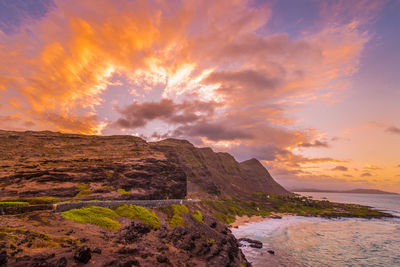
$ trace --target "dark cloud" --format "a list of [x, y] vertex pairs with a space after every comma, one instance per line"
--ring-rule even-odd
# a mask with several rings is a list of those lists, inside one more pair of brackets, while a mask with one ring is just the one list
[[214, 102], [190, 101], [186, 101], [180, 104], [175, 103], [169, 99], [163, 99], [159, 102], [144, 102], [142, 103], [136, 102], [121, 109], [116, 110], [123, 116], [114, 123], [115, 126], [123, 128], [128, 128], [132, 129], [145, 126], [150, 121], [157, 119], [165, 121], [169, 123], [178, 124], [184, 124], [194, 122], [201, 118], [203, 116], [208, 116], [212, 114], [217, 104]]
[[339, 171], [348, 171], [348, 168], [344, 166], [339, 166], [341, 165], [337, 166], [333, 168], [332, 169], [332, 170]]
[[361, 177], [368, 177], [372, 176], [371, 173], [367, 172], [363, 173], [362, 172]]
[[276, 88], [280, 83], [279, 79], [275, 78], [269, 77], [265, 74], [258, 71], [252, 70], [242, 70], [244, 71], [222, 72], [215, 72], [211, 73], [207, 79], [208, 82], [215, 83], [221, 83], [230, 88], [238, 86], [242, 88], [246, 88], [246, 90], [272, 90]]
[[209, 140], [216, 141], [226, 140], [247, 139], [252, 138], [252, 134], [244, 130], [241, 130], [234, 127], [225, 123], [211, 123], [204, 121], [200, 121], [196, 123], [191, 125], [184, 125], [177, 128], [174, 132], [175, 136], [205, 137]]
[[318, 140], [315, 141], [310, 143], [302, 143], [298, 146], [301, 147], [309, 148], [312, 147], [327, 147], [325, 148], [329, 147], [329, 144], [327, 142], [323, 142]]
[[399, 134], [400, 136], [400, 128], [393, 126], [392, 127], [388, 127], [386, 130], [386, 131], [394, 134]]

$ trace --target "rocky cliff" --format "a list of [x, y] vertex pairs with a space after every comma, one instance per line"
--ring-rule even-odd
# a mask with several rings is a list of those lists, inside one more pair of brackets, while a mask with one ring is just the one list
[[219, 197], [235, 197], [245, 198], [255, 192], [283, 194], [289, 193], [276, 182], [258, 160], [254, 159], [239, 163], [229, 153], [216, 153], [210, 148], [198, 148], [184, 140], [170, 139], [149, 143], [139, 137], [131, 136], [94, 136], [46, 132], [22, 132], [0, 131], [0, 198], [51, 196], [63, 199], [147, 199], [183, 198], [187, 195], [192, 196]]
[[257, 159], [253, 159], [239, 163], [230, 154], [220, 152], [216, 153], [210, 148], [197, 148], [187, 141], [174, 139], [167, 139], [161, 141], [149, 144], [153, 149], [163, 152], [170, 162], [173, 162], [179, 165], [187, 175], [189, 195], [200, 196], [208, 196], [229, 197], [233, 196], [245, 199], [254, 193], [258, 192], [280, 194], [286, 194], [290, 193], [274, 180], [266, 169]]
[[0, 197], [24, 197], [51, 196], [63, 199], [71, 198], [88, 199], [151, 199], [184, 198], [186, 194], [186, 175], [178, 165], [169, 161], [163, 153], [152, 149], [143, 139], [132, 136], [96, 136], [65, 134], [49, 132], [18, 132], [0, 131]]

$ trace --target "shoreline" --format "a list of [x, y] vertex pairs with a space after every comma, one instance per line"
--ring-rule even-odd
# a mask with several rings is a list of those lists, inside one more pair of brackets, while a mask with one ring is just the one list
[[271, 215], [267, 216], [261, 216], [257, 215], [249, 217], [247, 215], [239, 216], [236, 215], [235, 220], [236, 221], [228, 225], [231, 226], [229, 227], [236, 228], [251, 223], [255, 223], [263, 221], [272, 220], [277, 220], [281, 219], [285, 217], [289, 217], [296, 216], [296, 215], [288, 213], [271, 213]]

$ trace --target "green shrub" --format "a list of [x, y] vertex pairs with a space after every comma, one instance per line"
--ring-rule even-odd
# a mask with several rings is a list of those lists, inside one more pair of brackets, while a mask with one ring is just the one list
[[111, 192], [115, 190], [116, 189], [112, 186], [103, 186], [101, 189], [105, 191]]
[[92, 191], [90, 189], [87, 189], [83, 190], [78, 193], [77, 193], [76, 197], [80, 197], [90, 195], [92, 194]]
[[22, 207], [29, 206], [29, 203], [27, 202], [0, 202], [0, 208], [11, 207]]
[[83, 183], [79, 183], [75, 186], [79, 189], [82, 190], [87, 190], [91, 187], [88, 185]]
[[203, 215], [201, 211], [197, 210], [196, 209], [192, 215], [192, 217], [198, 221], [198, 222], [203, 223], [204, 223]]
[[184, 205], [172, 204], [171, 206], [175, 214], [188, 214], [189, 212], [188, 208]]
[[115, 211], [118, 215], [132, 219], [138, 219], [140, 220], [154, 229], [156, 229], [160, 228], [160, 221], [159, 217], [154, 213], [156, 212], [150, 211], [150, 210], [140, 206], [124, 204], [125, 205], [118, 206], [115, 210]]
[[78, 209], [72, 209], [61, 214], [63, 218], [67, 219], [72, 220], [79, 223], [87, 224], [87, 223], [99, 226], [108, 229], [115, 230], [121, 227], [120, 223], [113, 219], [119, 218], [119, 215], [113, 210], [101, 207], [93, 206], [89, 206]]
[[189, 212], [188, 208], [184, 205], [181, 205], [173, 204], [169, 206], [161, 209], [168, 217], [167, 221], [170, 227], [174, 227], [181, 226], [185, 224], [185, 221], [181, 214], [185, 214], [189, 213]]
[[122, 195], [127, 195], [131, 193], [129, 192], [124, 189], [120, 188], [121, 189], [117, 189], [117, 192]]

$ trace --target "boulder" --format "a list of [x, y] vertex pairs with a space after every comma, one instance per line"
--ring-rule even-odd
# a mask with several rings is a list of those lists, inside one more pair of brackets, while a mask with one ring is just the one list
[[76, 261], [83, 263], [85, 263], [85, 264], [89, 262], [91, 258], [91, 252], [90, 248], [85, 245], [79, 248], [75, 251], [74, 257]]
[[257, 248], [262, 248], [263, 246], [262, 242], [257, 240], [255, 240], [248, 238], [241, 238], [239, 239], [238, 240], [239, 244], [244, 243], [242, 242], [246, 242], [250, 244], [250, 247]]

